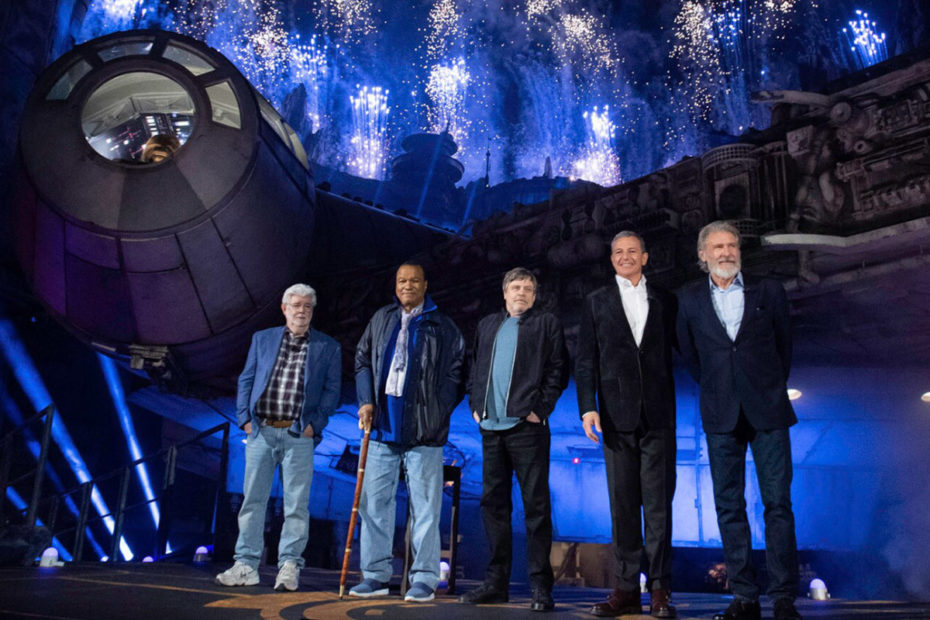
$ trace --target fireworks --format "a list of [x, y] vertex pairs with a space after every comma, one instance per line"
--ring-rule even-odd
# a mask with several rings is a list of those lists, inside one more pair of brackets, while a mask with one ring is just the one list
[[855, 10], [856, 18], [848, 22], [848, 28], [844, 27], [841, 31], [845, 38], [854, 56], [859, 68], [864, 68], [883, 61], [887, 59], [886, 33], [876, 31], [877, 26], [875, 21], [870, 21], [868, 13], [859, 10]]
[[314, 12], [320, 32], [325, 33], [348, 44], [360, 43], [363, 39], [375, 32], [374, 14], [370, 0], [324, 0], [314, 4]]
[[553, 27], [552, 40], [563, 63], [576, 65], [591, 73], [602, 72], [609, 75], [617, 66], [617, 55], [611, 39], [605, 31], [602, 21], [587, 11], [582, 11], [577, 14], [563, 14]]
[[428, 18], [428, 33], [425, 40], [426, 62], [427, 66], [435, 62], [449, 51], [461, 34], [459, 22], [460, 17], [454, 0], [438, 0], [430, 10]]
[[350, 97], [352, 113], [352, 131], [350, 141], [350, 156], [347, 164], [353, 174], [366, 178], [383, 179], [388, 155], [388, 143], [386, 139], [386, 132], [389, 109], [387, 104], [389, 92], [378, 87], [372, 87], [358, 87], [357, 95]]
[[[767, 119], [763, 111], [750, 107], [750, 93], [761, 88], [766, 79], [770, 53], [778, 42], [783, 40], [797, 13], [797, 0], [686, 0], [674, 21], [671, 57], [675, 69], [669, 73], [669, 81], [675, 92], [673, 103], [678, 112], [679, 122], [708, 124], [719, 130], [739, 135], [749, 127], [765, 123]], [[688, 128], [680, 125], [670, 129], [671, 136], [687, 134]]]
[[313, 130], [319, 130], [324, 123], [324, 113], [327, 103], [325, 99], [328, 94], [328, 78], [332, 72], [328, 63], [328, 50], [326, 46], [319, 44], [315, 35], [310, 37], [309, 43], [301, 43], [298, 35], [290, 47], [289, 65], [292, 80], [304, 86], [307, 94], [306, 113]]
[[430, 130], [437, 133], [446, 130], [458, 141], [464, 141], [467, 136], [466, 128], [468, 121], [464, 107], [466, 91], [469, 81], [470, 75], [466, 67], [464, 58], [459, 58], [449, 64], [437, 64], [432, 68], [426, 88], [426, 92], [432, 103], [429, 107], [429, 120]]
[[617, 129], [609, 116], [609, 106], [605, 106], [602, 112], [596, 105], [591, 111], [584, 112], [583, 117], [585, 121], [586, 133], [585, 145], [580, 156], [571, 165], [572, 176], [594, 182], [606, 187], [617, 185], [622, 183], [619, 158], [614, 148], [614, 138]]
[[560, 4], [559, 0], [527, 0], [526, 5], [526, 13], [528, 18], [530, 19], [548, 14], [558, 8]]

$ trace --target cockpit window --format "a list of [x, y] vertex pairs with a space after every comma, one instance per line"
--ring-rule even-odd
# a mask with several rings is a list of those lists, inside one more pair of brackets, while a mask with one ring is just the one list
[[237, 129], [241, 129], [241, 114], [237, 98], [233, 90], [228, 81], [225, 81], [209, 86], [205, 89], [209, 99], [212, 110], [212, 120], [217, 123]]
[[98, 50], [98, 55], [105, 63], [125, 56], [146, 55], [150, 53], [153, 44], [152, 40], [143, 40], [117, 44], [109, 47]]
[[163, 57], [184, 66], [187, 70], [195, 76], [198, 76], [210, 72], [215, 68], [213, 64], [199, 54], [171, 43], [166, 46]]
[[47, 96], [47, 100], [63, 100], [67, 99], [74, 87], [92, 68], [90, 64], [84, 60], [80, 60], [65, 72], [50, 90]]
[[[118, 75], [101, 84], [90, 96], [82, 111], [82, 126], [86, 140], [99, 154], [108, 159], [128, 163], [142, 163], [146, 145], [153, 136], [167, 136], [177, 141], [169, 156], [186, 142], [191, 133], [196, 114], [192, 98], [182, 85], [172, 79], [157, 73], [146, 71], [138, 71]], [[166, 140], [167, 146], [174, 144], [172, 140]]]

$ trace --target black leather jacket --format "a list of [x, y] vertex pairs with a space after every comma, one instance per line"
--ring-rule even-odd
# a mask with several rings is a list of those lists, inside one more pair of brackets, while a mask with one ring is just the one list
[[[567, 385], [569, 366], [561, 324], [553, 314], [529, 308], [518, 320], [518, 337], [506, 410], [507, 417], [525, 418], [532, 412], [544, 420], [551, 414], [560, 395]], [[476, 333], [467, 388], [471, 410], [477, 412], [483, 418], [487, 417], [487, 390], [492, 364], [495, 339], [500, 326], [509, 315], [505, 310], [488, 316], [480, 321]]]
[[[464, 355], [464, 342], [460, 332], [451, 319], [438, 311], [431, 298], [427, 295], [422, 316], [416, 325], [414, 339], [414, 352], [408, 368], [405, 390], [405, 416], [414, 415], [416, 422], [416, 438], [413, 445], [442, 446], [447, 442], [451, 413], [463, 397], [462, 382]], [[358, 344], [355, 357], [355, 369], [356, 387], [359, 405], [374, 404], [377, 413], [383, 395], [381, 383], [384, 368], [386, 351], [401, 314], [401, 307], [395, 303], [381, 308], [373, 315]], [[372, 429], [378, 428], [376, 419]], [[372, 436], [378, 439], [376, 431]], [[415, 393], [410, 390], [415, 385]]]

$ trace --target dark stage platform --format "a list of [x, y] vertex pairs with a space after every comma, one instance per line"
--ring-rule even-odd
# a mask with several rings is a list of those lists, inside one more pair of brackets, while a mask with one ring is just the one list
[[[605, 596], [605, 590], [575, 587], [555, 588], [556, 612], [549, 614], [534, 613], [528, 610], [529, 594], [525, 588], [514, 586], [510, 604], [474, 607], [458, 604], [455, 595], [439, 595], [435, 601], [425, 604], [403, 603], [395, 589], [389, 597], [366, 600], [338, 599], [338, 572], [307, 568], [303, 571], [299, 591], [292, 593], [276, 593], [271, 588], [275, 572], [272, 566], [262, 570], [262, 585], [243, 588], [224, 588], [213, 583], [214, 574], [226, 567], [217, 565], [149, 564], [126, 565], [82, 565], [50, 569], [36, 568], [0, 568], [0, 615], [4, 618], [44, 618], [94, 620], [147, 618], [196, 619], [307, 619], [366, 618], [426, 620], [445, 619], [591, 618], [586, 611]], [[805, 618], [830, 620], [888, 618], [903, 620], [930, 618], [930, 603], [836, 600], [826, 602], [799, 600], [799, 609]], [[675, 593], [675, 601], [682, 619], [708, 618], [728, 604], [728, 598], [722, 595]], [[459, 591], [467, 591], [477, 583], [459, 581]], [[771, 617], [771, 607], [766, 603], [763, 614]], [[350, 584], [357, 583], [358, 575], [351, 575]]]

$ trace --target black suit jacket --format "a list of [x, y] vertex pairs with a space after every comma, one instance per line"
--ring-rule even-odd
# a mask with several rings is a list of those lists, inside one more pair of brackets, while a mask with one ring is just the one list
[[704, 278], [685, 287], [679, 293], [679, 309], [677, 327], [680, 349], [691, 373], [700, 386], [700, 409], [705, 432], [719, 433], [732, 431], [736, 426], [741, 408], [752, 427], [758, 430], [770, 430], [789, 427], [798, 421], [787, 396], [787, 377], [790, 369], [792, 345], [787, 296], [781, 284], [775, 280], [754, 278], [744, 274], [744, 314], [735, 340], [731, 341], [713, 306], [708, 279]]
[[613, 283], [588, 295], [584, 300], [575, 373], [580, 416], [589, 411], [599, 411], [603, 431], [632, 432], [639, 425], [641, 414], [645, 414], [648, 425], [652, 428], [675, 427], [675, 396], [672, 368], [672, 349], [675, 344], [675, 326], [676, 300], [674, 296], [647, 283], [649, 310], [641, 344], [637, 346], [624, 311], [618, 285]]

